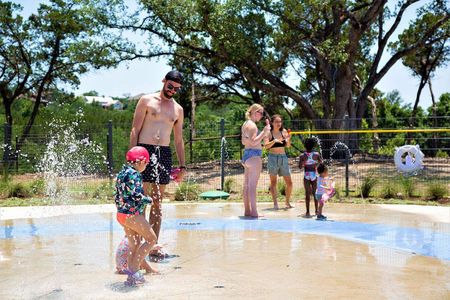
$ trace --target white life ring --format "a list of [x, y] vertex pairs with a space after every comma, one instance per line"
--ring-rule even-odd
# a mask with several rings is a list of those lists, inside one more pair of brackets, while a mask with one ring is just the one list
[[394, 157], [394, 161], [397, 168], [400, 172], [405, 173], [413, 173], [423, 169], [422, 161], [424, 157], [424, 155], [420, 149], [419, 145], [404, 145], [404, 146], [397, 148]]

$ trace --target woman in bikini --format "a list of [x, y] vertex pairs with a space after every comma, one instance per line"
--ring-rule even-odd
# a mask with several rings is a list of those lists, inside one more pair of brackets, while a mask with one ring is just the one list
[[289, 167], [288, 158], [285, 151], [285, 147], [291, 147], [291, 138], [287, 130], [282, 127], [282, 117], [276, 113], [271, 119], [271, 131], [268, 137], [264, 138], [264, 147], [269, 150], [268, 159], [268, 170], [270, 177], [270, 191], [274, 205], [274, 209], [278, 209], [277, 192], [277, 176], [283, 176], [286, 186], [285, 202], [286, 208], [294, 208], [290, 203], [290, 199], [293, 186], [291, 176], [291, 172]]
[[264, 112], [264, 108], [258, 104], [253, 104], [247, 109], [246, 116], [247, 119], [241, 127], [241, 143], [245, 146], [244, 153], [242, 160], [242, 163], [244, 167], [244, 175], [243, 198], [245, 211], [244, 214], [247, 217], [262, 217], [258, 215], [256, 203], [256, 190], [262, 167], [262, 161], [261, 157], [262, 153], [262, 147], [261, 142], [270, 131], [270, 124], [268, 119], [266, 119], [266, 125], [260, 133], [255, 123], [262, 119]]

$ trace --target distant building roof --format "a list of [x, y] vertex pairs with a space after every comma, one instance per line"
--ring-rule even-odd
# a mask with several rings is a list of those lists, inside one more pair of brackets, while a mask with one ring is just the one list
[[123, 107], [122, 103], [120, 101], [116, 100], [115, 101], [112, 97], [106, 96], [84, 96], [85, 101], [90, 104], [94, 103], [98, 103], [103, 107], [105, 108], [106, 107], [114, 106], [115, 109], [122, 109]]
[[101, 104], [106, 104], [111, 103], [115, 101], [112, 97], [104, 96], [84, 96], [85, 99], [87, 103], [91, 104], [92, 103], [97, 102]]

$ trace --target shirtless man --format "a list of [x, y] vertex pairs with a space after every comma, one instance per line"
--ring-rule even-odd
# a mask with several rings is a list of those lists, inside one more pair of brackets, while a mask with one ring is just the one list
[[[174, 133], [174, 144], [181, 172], [179, 173], [178, 178], [181, 182], [185, 174], [185, 160], [184, 143], [182, 134], [183, 122], [183, 108], [172, 98], [181, 87], [183, 78], [181, 73], [175, 70], [169, 72], [162, 81], [164, 84], [162, 90], [159, 92], [142, 96], [138, 102], [135, 110], [130, 137], [130, 148], [137, 145], [145, 147], [148, 151], [150, 155], [150, 162], [145, 170], [142, 174], [144, 183], [144, 189], [147, 195], [151, 195], [152, 201], [149, 222], [152, 226], [158, 240], [159, 237], [162, 216], [161, 205], [166, 185], [170, 182], [170, 174], [172, 167], [172, 161], [170, 144], [172, 129]], [[159, 253], [151, 253], [154, 255]]]

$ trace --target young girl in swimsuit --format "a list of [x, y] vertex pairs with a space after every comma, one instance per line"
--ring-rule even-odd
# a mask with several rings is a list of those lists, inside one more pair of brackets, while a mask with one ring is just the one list
[[[143, 147], [139, 146], [135, 146], [128, 151], [126, 157], [127, 163], [117, 175], [115, 187], [115, 202], [117, 209], [117, 220], [123, 227], [128, 239], [129, 251], [127, 261], [128, 270], [124, 272], [129, 275], [125, 284], [131, 286], [145, 282], [144, 276], [139, 271], [143, 261], [150, 251], [159, 248], [156, 244], [156, 236], [152, 228], [145, 218], [144, 211], [146, 205], [152, 202], [151, 198], [144, 195], [142, 176], [141, 174], [145, 169], [150, 159], [148, 151]], [[141, 236], [145, 240], [141, 244]], [[152, 273], [158, 270], [150, 269]]]
[[266, 125], [262, 132], [258, 132], [256, 122], [260, 121], [264, 113], [264, 108], [258, 104], [253, 104], [248, 109], [246, 113], [247, 121], [241, 126], [241, 143], [245, 146], [244, 153], [242, 160], [242, 163], [244, 167], [244, 175], [243, 198], [245, 212], [244, 215], [248, 217], [262, 217], [258, 214], [256, 204], [256, 190], [262, 167], [262, 161], [261, 157], [262, 153], [262, 149], [261, 142], [266, 135], [270, 132], [270, 127], [269, 120], [266, 120]]
[[323, 215], [323, 208], [325, 203], [332, 197], [336, 194], [334, 179], [329, 176], [328, 169], [325, 164], [321, 163], [317, 166], [317, 171], [319, 175], [317, 181], [316, 199], [319, 201], [319, 206], [317, 216], [317, 220], [325, 220], [328, 218]]
[[322, 158], [318, 152], [313, 151], [315, 144], [315, 140], [311, 138], [307, 138], [304, 143], [306, 151], [301, 155], [300, 154], [299, 167], [300, 169], [304, 168], [304, 177], [303, 181], [305, 190], [305, 196], [306, 212], [303, 216], [307, 218], [311, 218], [310, 209], [310, 199], [312, 196], [314, 200], [315, 210], [315, 214], [319, 213], [318, 212], [318, 202], [315, 198], [315, 194], [317, 187], [317, 176], [316, 169], [318, 164], [322, 162]]
[[285, 147], [290, 147], [291, 145], [290, 139], [291, 139], [290, 135], [287, 130], [282, 127], [282, 117], [276, 113], [271, 119], [271, 131], [268, 137], [264, 138], [264, 147], [269, 150], [268, 159], [268, 165], [267, 165], [270, 178], [270, 191], [274, 205], [274, 209], [278, 209], [277, 192], [277, 176], [283, 176], [286, 186], [285, 204], [287, 208], [294, 208], [290, 203], [290, 198], [293, 184], [291, 178], [291, 173], [288, 162], [288, 158], [285, 151]]

